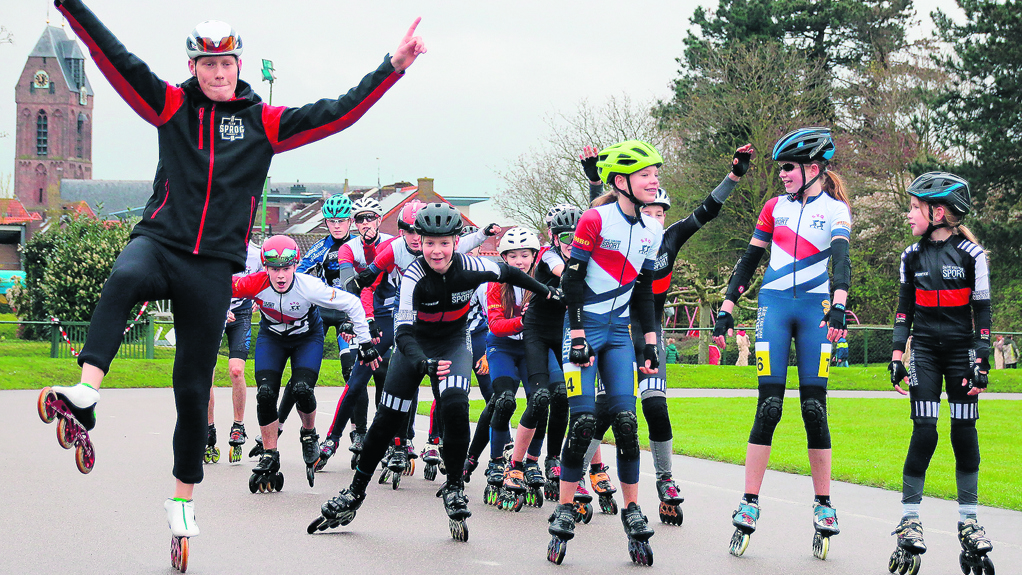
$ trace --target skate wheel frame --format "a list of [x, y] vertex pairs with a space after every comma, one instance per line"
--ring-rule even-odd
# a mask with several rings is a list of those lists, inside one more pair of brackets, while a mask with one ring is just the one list
[[612, 495], [609, 494], [599, 495], [599, 504], [601, 509], [601, 513], [609, 515], [617, 515], [618, 511], [618, 505]]
[[75, 437], [73, 426], [69, 424], [66, 419], [62, 418], [58, 420], [56, 428], [56, 433], [58, 444], [65, 449], [70, 449], [74, 447]]
[[423, 476], [425, 480], [430, 481], [435, 481], [437, 475], [438, 469], [436, 465], [427, 462], [423, 470]]
[[647, 541], [641, 541], [629, 538], [628, 547], [630, 557], [633, 563], [643, 566], [653, 566], [653, 552], [651, 547]]
[[463, 519], [457, 520], [453, 519], [449, 519], [449, 526], [452, 538], [456, 541], [463, 542], [467, 542], [469, 537], [469, 532], [466, 521]]
[[680, 505], [674, 505], [664, 502], [660, 502], [659, 513], [661, 522], [665, 524], [679, 526], [683, 524], [684, 518], [683, 512]]
[[562, 563], [566, 553], [567, 541], [554, 536], [548, 545], [548, 549], [547, 560], [557, 565], [563, 564]]
[[739, 529], [736, 529], [731, 539], [729, 552], [734, 556], [738, 557], [742, 556], [748, 547], [751, 538], [750, 534], [746, 533]]
[[172, 567], [182, 573], [186, 572], [188, 564], [189, 541], [187, 537], [180, 537], [172, 536], [171, 547], [171, 551]]
[[581, 522], [585, 524], [589, 524], [595, 514], [591, 503], [585, 503], [575, 502], [573, 511], [574, 511], [575, 522], [577, 523]]
[[818, 532], [814, 533], [813, 546], [813, 554], [817, 559], [825, 560], [829, 551], [829, 545], [830, 537], [823, 535]]

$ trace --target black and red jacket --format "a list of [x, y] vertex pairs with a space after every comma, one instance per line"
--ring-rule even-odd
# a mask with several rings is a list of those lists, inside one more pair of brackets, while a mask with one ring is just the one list
[[324, 99], [299, 108], [277, 107], [265, 105], [246, 82], [238, 81], [234, 100], [215, 103], [203, 94], [195, 77], [176, 87], [156, 77], [145, 63], [128, 51], [80, 0], [56, 0], [55, 4], [89, 50], [99, 69], [133, 110], [159, 130], [159, 162], [154, 182], [154, 192], [131, 236], [145, 235], [165, 245], [199, 255], [228, 259], [241, 271], [245, 262], [246, 247], [272, 156], [321, 139], [353, 125], [402, 75], [391, 66], [389, 54], [377, 69], [365, 76], [359, 84], [337, 99]]
[[900, 275], [900, 292], [893, 337], [894, 349], [904, 351], [909, 334], [913, 335], [913, 343], [932, 348], [951, 346], [975, 349], [977, 357], [988, 359], [991, 318], [989, 274], [986, 255], [981, 247], [958, 235], [954, 235], [943, 241], [933, 241], [927, 238], [910, 246], [902, 253]]

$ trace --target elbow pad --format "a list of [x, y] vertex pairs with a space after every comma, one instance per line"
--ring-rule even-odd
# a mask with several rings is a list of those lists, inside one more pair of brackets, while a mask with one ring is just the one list
[[833, 290], [843, 290], [848, 291], [850, 282], [851, 266], [849, 251], [849, 242], [842, 240], [838, 240], [831, 243], [831, 254], [834, 283]]
[[725, 298], [730, 301], [735, 302], [748, 288], [751, 279], [760, 261], [766, 250], [762, 247], [755, 246], [750, 244], [746, 251], [736, 264], [732, 273]]
[[582, 329], [581, 313], [583, 305], [585, 282], [588, 262], [584, 262], [573, 257], [567, 262], [561, 281], [561, 286], [568, 308], [570, 328], [575, 329]]

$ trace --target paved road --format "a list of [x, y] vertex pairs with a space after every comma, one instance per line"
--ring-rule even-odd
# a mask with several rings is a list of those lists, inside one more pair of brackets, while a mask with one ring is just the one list
[[[311, 536], [304, 532], [322, 502], [350, 480], [346, 458], [332, 461], [312, 489], [305, 483], [294, 419], [282, 441], [284, 492], [266, 495], [250, 495], [247, 486], [252, 461], [230, 466], [225, 453], [219, 464], [206, 466], [206, 479], [197, 491], [197, 519], [203, 534], [193, 539], [189, 573], [254, 575], [288, 573], [573, 573], [612, 572], [631, 567], [618, 518], [598, 514], [590, 525], [580, 525], [561, 568], [545, 561], [547, 507], [511, 514], [481, 505], [482, 481], [469, 484], [473, 513], [467, 545], [451, 541], [441, 503], [433, 497], [437, 485], [423, 480], [419, 469], [395, 491], [374, 484], [356, 520], [345, 529]], [[79, 475], [71, 453], [58, 448], [53, 425], [43, 425], [35, 414], [36, 391], [0, 391], [0, 404], [4, 417], [5, 456], [0, 471], [0, 524], [5, 528], [0, 553], [0, 573], [136, 574], [169, 572], [169, 538], [162, 502], [172, 489], [170, 437], [175, 426], [171, 390], [104, 390], [96, 433], [98, 463], [90, 476]], [[762, 575], [797, 573], [883, 574], [895, 540], [889, 535], [900, 514], [899, 493], [836, 482], [833, 491], [843, 533], [834, 538], [830, 558], [825, 563], [811, 557], [811, 483], [809, 478], [768, 471], [760, 529], [743, 559], [729, 556], [730, 513], [742, 493], [742, 467], [675, 456], [674, 465], [684, 496], [685, 525], [676, 528], [656, 524], [654, 569], [691, 573], [732, 573]], [[930, 551], [924, 557], [922, 574], [959, 574], [955, 502], [927, 499], [922, 510]], [[1001, 573], [1018, 573], [1022, 564], [1022, 513], [983, 507], [980, 518], [995, 541], [994, 561]], [[657, 508], [652, 475], [644, 472], [642, 506], [653, 519]], [[341, 390], [323, 387], [320, 392], [322, 428]], [[219, 387], [217, 415], [221, 423], [230, 421], [230, 391]], [[254, 431], [254, 392], [250, 389], [248, 427]], [[643, 470], [653, 469], [648, 454], [644, 453]], [[613, 461], [612, 447], [605, 446], [604, 457]]]

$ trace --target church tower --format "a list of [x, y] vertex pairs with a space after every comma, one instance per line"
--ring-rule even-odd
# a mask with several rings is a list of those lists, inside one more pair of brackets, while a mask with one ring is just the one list
[[93, 92], [84, 70], [84, 56], [76, 41], [67, 36], [63, 28], [48, 25], [31, 53], [15, 88], [15, 97], [17, 114], [14, 188], [16, 196], [28, 210], [56, 209], [60, 207], [60, 180], [65, 179], [92, 179], [91, 148], [93, 117]]

